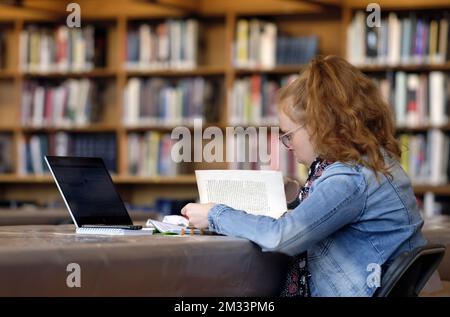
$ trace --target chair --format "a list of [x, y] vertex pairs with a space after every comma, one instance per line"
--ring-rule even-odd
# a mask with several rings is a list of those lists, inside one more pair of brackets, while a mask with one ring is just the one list
[[415, 249], [410, 252], [404, 252], [395, 259], [382, 276], [381, 287], [376, 290], [374, 297], [417, 297], [420, 292], [426, 283], [437, 268], [443, 258], [445, 251], [445, 246], [436, 244], [429, 244]]

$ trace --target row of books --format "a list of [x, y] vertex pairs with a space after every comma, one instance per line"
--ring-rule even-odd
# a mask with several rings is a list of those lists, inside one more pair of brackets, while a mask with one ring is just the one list
[[375, 80], [379, 85], [381, 92], [386, 101], [390, 103], [394, 109], [397, 127], [415, 127], [423, 125], [430, 125], [437, 126], [446, 125], [448, 122], [450, 106], [450, 79], [445, 73], [437, 71], [433, 71], [428, 74], [407, 73], [400, 71], [393, 73], [388, 73], [387, 78]]
[[379, 27], [369, 25], [365, 12], [359, 10], [355, 15], [347, 30], [347, 52], [349, 61], [356, 65], [376, 64], [385, 65], [444, 63], [450, 59], [449, 32], [449, 24], [450, 16], [448, 11], [442, 14], [424, 15], [417, 16], [416, 12], [410, 12], [408, 16], [400, 17], [392, 11], [388, 16], [381, 19]]
[[[275, 134], [267, 134], [267, 147], [262, 148], [258, 146], [258, 142], [251, 141], [251, 138], [244, 138], [241, 136], [236, 135], [233, 139], [227, 139], [227, 149], [233, 147], [234, 151], [234, 156], [229, 164], [229, 169], [272, 170], [277, 170], [281, 171], [283, 175], [297, 180], [303, 184], [306, 180], [308, 172], [308, 167], [298, 163], [295, 158], [292, 151], [288, 150], [281, 145], [277, 135]], [[257, 137], [259, 140], [259, 135]]]
[[424, 134], [402, 134], [399, 136], [402, 152], [401, 163], [404, 169], [410, 177], [413, 184], [441, 185], [447, 183], [450, 179], [450, 174], [449, 137], [442, 131], [437, 129], [433, 129]]
[[308, 36], [281, 36], [277, 38], [276, 47], [276, 65], [299, 65], [306, 64], [312, 60], [318, 53], [319, 43], [318, 37], [314, 35]]
[[107, 41], [106, 30], [92, 26], [87, 26], [80, 28], [70, 28], [63, 25], [53, 28], [30, 25], [23, 30], [20, 36], [20, 59], [21, 69], [25, 72], [46, 72], [87, 71], [106, 66]]
[[29, 136], [24, 143], [20, 144], [20, 155], [21, 161], [20, 174], [30, 174], [41, 175], [48, 172], [48, 168], [44, 160], [44, 155], [73, 156], [96, 157], [102, 157], [108, 170], [112, 172], [117, 172], [117, 166], [116, 160], [117, 154], [117, 147], [115, 134], [99, 133], [94, 134], [90, 133], [85, 134], [60, 132], [55, 134], [37, 134]]
[[236, 34], [234, 46], [234, 63], [236, 67], [256, 67], [271, 68], [277, 65], [291, 64], [290, 65], [307, 63], [318, 53], [318, 36], [290, 36], [279, 34], [275, 23], [256, 19], [239, 19], [236, 28]]
[[450, 200], [448, 196], [438, 196], [434, 193], [430, 192], [426, 192], [422, 197], [417, 198], [418, 206], [419, 210], [426, 222], [431, 219], [439, 219], [438, 217], [441, 215], [450, 215]]
[[127, 33], [126, 52], [126, 65], [127, 69], [147, 69], [176, 68], [193, 68], [197, 66], [198, 60], [199, 32], [199, 23], [196, 19], [178, 20], [170, 19], [156, 25], [142, 24], [140, 26], [130, 28]]
[[0, 134], [0, 173], [9, 173], [13, 172], [13, 168], [12, 155], [13, 151], [12, 142], [12, 136], [7, 134]]
[[131, 126], [144, 124], [163, 125], [191, 124], [193, 119], [198, 118], [205, 119], [210, 122], [216, 119], [221, 100], [221, 89], [222, 85], [218, 82], [200, 77], [186, 78], [176, 80], [170, 80], [158, 78], [143, 79], [141, 78], [130, 78], [127, 83], [124, 94], [124, 123]]
[[238, 78], [234, 81], [230, 100], [229, 115], [231, 125], [244, 124], [259, 124], [266, 125], [275, 124], [277, 119], [277, 111], [276, 98], [277, 92], [280, 87], [297, 78], [297, 75], [284, 76], [277, 79], [269, 78], [264, 75], [252, 75], [254, 76]]
[[280, 151], [279, 162], [274, 161], [272, 164], [272, 169], [281, 171], [283, 175], [297, 180], [303, 185], [307, 179], [308, 173], [308, 166], [298, 163], [292, 151], [290, 151], [283, 146], [281, 146]]
[[[450, 140], [449, 136], [439, 129], [433, 129], [424, 134], [400, 134], [399, 139], [402, 150], [401, 163], [403, 168], [410, 177], [413, 184], [434, 185], [443, 185], [448, 183], [450, 179], [450, 154], [449, 152]], [[276, 135], [272, 134], [267, 136], [268, 140], [267, 148], [260, 148], [257, 137], [252, 142], [251, 137], [236, 136], [232, 140], [227, 139], [227, 148], [232, 149], [235, 156], [230, 164], [230, 169], [264, 169], [281, 170], [284, 175], [300, 180], [302, 182], [306, 180], [307, 174], [307, 168], [297, 162], [292, 152], [282, 147]]]
[[161, 133], [153, 131], [141, 134], [133, 133], [128, 136], [128, 151], [129, 155], [128, 160], [128, 171], [131, 175], [144, 176], [175, 176], [183, 172], [183, 164], [177, 163], [172, 159], [171, 154], [172, 145], [177, 141], [171, 139], [171, 135], [168, 133]]
[[81, 126], [97, 122], [100, 120], [102, 108], [97, 89], [97, 84], [93, 81], [85, 78], [83, 79], [69, 79], [58, 85], [52, 85], [49, 83], [40, 86], [39, 82], [29, 81], [24, 84], [22, 96], [22, 106], [21, 118], [23, 125], [36, 127], [45, 126]]

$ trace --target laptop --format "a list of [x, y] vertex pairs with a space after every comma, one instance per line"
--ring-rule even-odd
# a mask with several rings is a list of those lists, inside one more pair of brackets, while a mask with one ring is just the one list
[[153, 233], [154, 228], [146, 228], [134, 225], [121, 198], [115, 188], [110, 175], [101, 158], [87, 157], [75, 157], [45, 156], [45, 160], [48, 166], [76, 227], [76, 233], [83, 234], [126, 235], [148, 235]]

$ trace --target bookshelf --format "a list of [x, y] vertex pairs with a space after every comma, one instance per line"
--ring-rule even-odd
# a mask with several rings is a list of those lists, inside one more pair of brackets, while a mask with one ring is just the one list
[[[29, 7], [0, 10], [0, 32], [5, 34], [4, 62], [0, 70], [0, 136], [5, 135], [9, 137], [14, 151], [11, 156], [12, 172], [0, 174], [0, 199], [17, 199], [24, 196], [22, 186], [30, 189], [29, 195], [44, 203], [57, 196], [50, 176], [21, 175], [21, 146], [31, 135], [82, 134], [110, 134], [115, 136], [117, 150], [116, 171], [113, 178], [124, 198], [137, 203], [147, 203], [160, 196], [197, 197], [195, 179], [192, 173], [173, 176], [134, 176], [129, 170], [130, 155], [129, 142], [131, 135], [144, 135], [150, 132], [168, 133], [177, 125], [150, 123], [130, 125], [124, 122], [125, 103], [124, 94], [130, 79], [136, 78], [143, 81], [157, 79], [172, 83], [195, 77], [218, 82], [221, 90], [220, 101], [214, 107], [217, 112], [217, 120], [203, 123], [203, 128], [216, 125], [222, 129], [233, 125], [230, 121], [231, 102], [230, 95], [237, 80], [254, 76], [262, 76], [276, 81], [300, 71], [302, 64], [276, 64], [272, 66], [236, 66], [234, 60], [237, 36], [237, 24], [241, 19], [267, 21], [275, 25], [278, 33], [293, 37], [315, 36], [317, 40], [317, 52], [324, 55], [331, 54], [346, 56], [347, 29], [357, 10], [364, 9], [367, 1], [347, 0], [325, 4], [302, 1], [280, 3], [274, 0], [260, 1], [249, 0], [241, 3], [217, 0], [211, 1], [198, 1], [195, 5], [175, 6], [163, 6], [158, 1], [149, 3], [131, 0], [121, 0], [103, 7], [102, 0], [80, 1], [83, 8], [83, 25], [92, 25], [105, 31], [104, 46], [105, 61], [102, 66], [79, 70], [23, 71], [19, 58], [19, 44], [22, 31], [34, 25], [40, 28], [56, 28], [64, 23], [64, 6], [54, 7], [39, 1], [30, 1]], [[98, 122], [75, 125], [49, 125], [35, 126], [25, 125], [21, 122], [23, 89], [29, 81], [57, 87], [70, 80], [81, 80], [85, 79], [101, 86], [102, 107], [103, 111]], [[127, 45], [129, 31], [144, 25], [156, 28], [162, 22], [195, 19], [200, 26], [197, 64], [192, 67], [176, 68], [127, 67]], [[433, 71], [450, 72], [450, 61], [438, 64], [382, 65], [359, 65], [361, 70], [371, 76], [381, 78], [387, 74], [402, 71], [408, 73], [427, 74]], [[425, 2], [415, 1], [405, 4], [401, 1], [383, 0], [380, 4], [383, 10], [403, 13], [407, 11], [425, 12], [449, 10], [448, 1], [434, 0]], [[437, 195], [450, 196], [449, 184], [437, 185], [415, 185], [414, 190], [419, 196], [431, 192]], [[398, 133], [426, 133], [434, 127], [448, 134], [450, 125], [436, 126], [426, 124], [418, 126], [398, 126]], [[195, 163], [189, 168], [230, 168], [228, 163]], [[270, 124], [259, 123], [255, 125], [245, 123], [239, 126], [270, 126]]]
[[[125, 66], [124, 48], [126, 44], [128, 28], [144, 23], [155, 24], [172, 19], [181, 19], [188, 18], [193, 15], [177, 9], [166, 9], [161, 6], [139, 4], [130, 2], [125, 13], [119, 5], [109, 12], [103, 10], [103, 14], [90, 16], [82, 22], [106, 30], [106, 63], [100, 67], [95, 66], [88, 69], [47, 69], [43, 70], [29, 69], [24, 71], [23, 64], [19, 60], [19, 43], [22, 33], [29, 28], [38, 30], [39, 34], [58, 27], [64, 22], [63, 16], [54, 12], [43, 15], [40, 7], [35, 10], [27, 9], [25, 14], [17, 14], [24, 9], [13, 8], [10, 15], [2, 11], [0, 18], [1, 30], [5, 44], [0, 71], [0, 137], [8, 136], [14, 150], [10, 160], [14, 162], [11, 173], [1, 173], [0, 181], [3, 185], [0, 191], [0, 199], [28, 199], [22, 192], [24, 187], [37, 190], [28, 191], [28, 198], [33, 198], [41, 202], [48, 202], [57, 197], [52, 185], [53, 181], [49, 175], [34, 175], [22, 172], [23, 166], [21, 148], [32, 136], [37, 135], [50, 138], [58, 134], [79, 135], [108, 133], [115, 136], [117, 149], [117, 165], [113, 178], [123, 195], [135, 203], [143, 202], [148, 204], [152, 197], [167, 196], [167, 192], [161, 189], [173, 187], [176, 192], [170, 193], [170, 197], [184, 196], [195, 197], [195, 178], [192, 174], [169, 176], [147, 176], [131, 175], [128, 170], [128, 161], [127, 152], [129, 135], [137, 133], [144, 134], [154, 131], [168, 134], [175, 125], [145, 125], [127, 126], [123, 121], [124, 106], [122, 97], [127, 81], [135, 77], [142, 79], [160, 78], [167, 81], [174, 82], [196, 77], [221, 81], [222, 87], [226, 71], [224, 64], [225, 56], [225, 16], [194, 17], [204, 26], [201, 45], [202, 53], [197, 66], [187, 69], [148, 69], [142, 68], [130, 69]], [[86, 122], [82, 124], [46, 124], [44, 116], [39, 124], [24, 124], [20, 119], [23, 114], [23, 89], [30, 82], [56, 88], [68, 81], [86, 80], [104, 85], [101, 92], [103, 112], [98, 122]], [[217, 110], [222, 111], [225, 106], [224, 91], [220, 105], [216, 105]], [[95, 6], [85, 11], [93, 11], [96, 4], [86, 2], [87, 6]], [[217, 121], [209, 124], [220, 125]]]
[[[443, 211], [448, 213], [449, 179], [450, 170], [448, 165], [450, 160], [448, 152], [449, 136], [448, 106], [450, 101], [449, 88], [449, 61], [448, 44], [449, 40], [448, 27], [450, 12], [450, 4], [444, 1], [416, 2], [386, 1], [379, 3], [382, 9], [381, 27], [375, 31], [366, 28], [357, 34], [364, 17], [362, 2], [348, 1], [343, 8], [343, 24], [347, 31], [345, 35], [347, 46], [346, 55], [350, 60], [358, 64], [359, 69], [378, 82], [384, 96], [392, 106], [395, 114], [399, 139], [405, 152], [402, 158], [402, 164], [412, 179], [419, 204], [426, 217], [435, 215]], [[418, 112], [421, 120], [416, 120]], [[394, 45], [396, 36], [399, 41]], [[385, 89], [388, 85], [392, 89]]]

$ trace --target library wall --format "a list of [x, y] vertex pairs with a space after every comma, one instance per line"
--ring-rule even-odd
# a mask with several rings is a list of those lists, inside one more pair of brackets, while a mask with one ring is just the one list
[[[170, 138], [171, 129], [182, 124], [192, 131], [194, 119], [203, 119], [203, 126], [217, 126], [224, 130], [228, 126], [269, 127], [277, 125], [275, 95], [278, 88], [295, 78], [302, 66], [315, 56], [333, 54], [345, 57], [375, 81], [395, 114], [398, 136], [404, 150], [402, 164], [412, 179], [419, 203], [425, 214], [432, 215], [447, 212], [450, 193], [449, 140], [450, 68], [448, 39], [449, 5], [440, 1], [431, 1], [426, 5], [405, 6], [402, 1], [383, 1], [380, 28], [365, 28], [365, 1], [344, 1], [339, 5], [325, 5], [297, 2], [281, 8], [262, 1], [260, 5], [232, 4], [221, 1], [201, 2], [197, 11], [122, 0], [102, 10], [95, 9], [102, 0], [81, 3], [85, 8], [81, 30], [64, 27], [64, 14], [57, 8], [39, 8], [37, 2], [23, 14], [9, 14], [4, 8], [0, 15], [0, 200], [5, 207], [13, 201], [34, 202], [41, 206], [53, 206], [61, 201], [42, 157], [46, 154], [103, 156], [123, 199], [132, 206], [151, 205], [160, 199], [195, 199], [197, 191], [193, 170], [205, 168], [280, 168], [285, 175], [304, 180], [307, 172], [305, 167], [298, 166], [289, 151], [281, 151], [278, 166], [270, 166], [257, 163], [199, 162], [178, 165], [170, 160], [170, 149], [175, 141]], [[273, 149], [278, 147], [278, 140], [269, 134], [268, 139]], [[249, 152], [259, 150], [249, 145]]]

